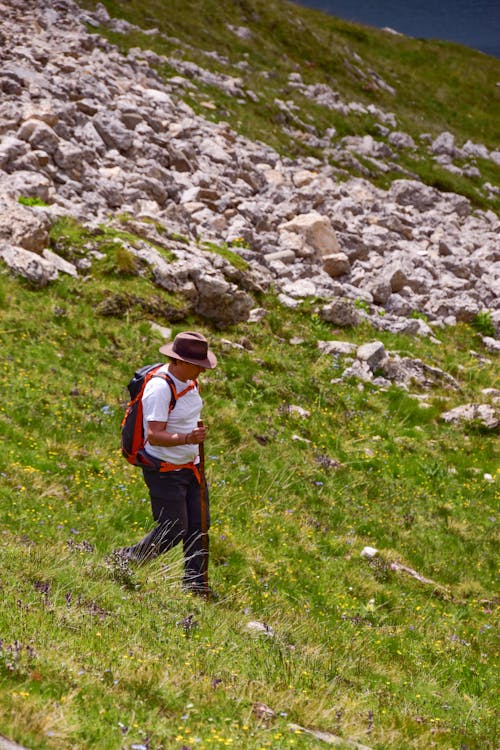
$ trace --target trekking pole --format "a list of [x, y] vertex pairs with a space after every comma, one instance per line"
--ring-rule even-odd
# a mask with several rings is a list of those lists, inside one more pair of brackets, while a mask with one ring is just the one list
[[[207, 504], [207, 489], [205, 471], [204, 441], [199, 444], [199, 450], [200, 496], [201, 518], [201, 536], [203, 559], [203, 577], [204, 587], [206, 591], [206, 598], [209, 599], [208, 568], [208, 531], [207, 527], [208, 523]], [[197, 427], [203, 427], [203, 421], [199, 420]]]

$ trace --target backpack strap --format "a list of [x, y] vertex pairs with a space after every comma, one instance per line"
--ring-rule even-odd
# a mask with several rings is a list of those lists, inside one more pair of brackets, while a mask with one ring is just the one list
[[[169, 462], [160, 460], [146, 453], [145, 449], [141, 449], [138, 453], [139, 464], [144, 468], [152, 468], [163, 473], [187, 468], [193, 471], [198, 483], [202, 483], [198, 466], [194, 462], [190, 462], [183, 464], [173, 464]], [[168, 373], [163, 372], [154, 374], [150, 377], [159, 377], [165, 380], [169, 385], [171, 392], [171, 398], [169, 406], [169, 414], [172, 412], [179, 398], [195, 388], [199, 389], [198, 381], [194, 380], [180, 392], [177, 391], [174, 381]]]
[[198, 466], [194, 462], [190, 462], [180, 465], [162, 461], [159, 470], [162, 473], [166, 472], [175, 471], [186, 468], [190, 469], [194, 474], [199, 484], [201, 484], [201, 479], [200, 472]]
[[189, 462], [182, 464], [173, 464], [150, 455], [143, 448], [137, 452], [137, 464], [143, 468], [156, 470], [162, 473], [188, 468], [193, 472], [199, 484], [201, 484], [201, 478], [199, 468], [194, 462]]
[[177, 402], [177, 400], [191, 390], [195, 388], [199, 389], [197, 380], [193, 380], [188, 386], [178, 393], [176, 387], [172, 378], [168, 373], [163, 372], [161, 373], [156, 373], [151, 377], [159, 377], [166, 381], [170, 388], [171, 393], [171, 397], [169, 407], [169, 413], [173, 410]]

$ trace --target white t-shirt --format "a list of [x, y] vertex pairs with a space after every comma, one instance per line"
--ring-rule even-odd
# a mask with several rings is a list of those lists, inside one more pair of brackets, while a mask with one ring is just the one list
[[[162, 377], [152, 377], [146, 385], [142, 398], [144, 431], [147, 432], [147, 425], [148, 421], [167, 422], [167, 431], [173, 433], [188, 433], [195, 429], [199, 420], [203, 402], [197, 388], [193, 388], [178, 399], [174, 408], [169, 414], [169, 406], [171, 398], [170, 386]], [[146, 441], [145, 448], [148, 453], [161, 460], [176, 464], [183, 464], [198, 460], [199, 452], [198, 445], [191, 444], [165, 447], [151, 445]], [[181, 381], [168, 372], [168, 365], [164, 364], [158, 371], [168, 373], [174, 383], [177, 393], [185, 389], [190, 383]]]

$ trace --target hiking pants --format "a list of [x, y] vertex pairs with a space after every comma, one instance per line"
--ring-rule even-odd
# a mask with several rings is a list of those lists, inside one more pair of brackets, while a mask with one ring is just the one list
[[[140, 542], [128, 549], [133, 556], [142, 561], [154, 557], [167, 551], [182, 541], [184, 556], [184, 584], [203, 584], [204, 561], [209, 552], [204, 553], [202, 546], [200, 487], [195, 475], [189, 468], [165, 472], [149, 469], [143, 469], [143, 475], [150, 494], [152, 514], [157, 524]], [[207, 529], [210, 524], [208, 493], [207, 488]]]

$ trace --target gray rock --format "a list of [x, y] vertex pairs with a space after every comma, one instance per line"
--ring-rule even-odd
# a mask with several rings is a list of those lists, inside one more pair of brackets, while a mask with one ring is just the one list
[[327, 217], [313, 211], [309, 213], [297, 216], [292, 220], [281, 225], [280, 229], [287, 232], [294, 232], [304, 238], [305, 242], [313, 248], [319, 258], [330, 254], [340, 252], [340, 247], [337, 238], [329, 220]]
[[12, 135], [3, 139], [0, 143], [0, 169], [5, 170], [10, 162], [14, 161], [27, 152], [28, 148], [26, 142]]
[[473, 403], [457, 407], [441, 414], [441, 419], [446, 422], [456, 424], [462, 422], [477, 422], [489, 429], [494, 430], [499, 427], [500, 421], [497, 410], [491, 405], [487, 404], [471, 404]]
[[0, 750], [29, 750], [25, 747], [9, 739], [2, 735], [0, 735]]
[[489, 352], [497, 353], [500, 352], [500, 341], [490, 336], [483, 336], [482, 341], [484, 345]]
[[433, 330], [425, 321], [419, 318], [409, 318], [401, 317], [395, 320], [389, 316], [373, 316], [371, 319], [372, 325], [379, 330], [383, 330], [392, 333], [402, 333], [408, 335], [428, 336], [433, 338]]
[[361, 317], [351, 301], [345, 298], [339, 298], [324, 306], [320, 310], [320, 317], [324, 320], [332, 323], [341, 327], [356, 327], [361, 321]]
[[459, 385], [453, 377], [439, 368], [428, 365], [419, 359], [414, 359], [397, 355], [391, 355], [382, 362], [381, 367], [386, 377], [392, 381], [407, 387], [412, 384], [418, 384], [424, 387], [432, 387], [435, 385], [446, 385], [458, 391]]
[[394, 132], [389, 134], [388, 139], [389, 143], [394, 146], [398, 148], [405, 149], [412, 149], [416, 148], [416, 144], [411, 136], [405, 133], [401, 132]]
[[108, 148], [115, 149], [121, 153], [127, 153], [132, 147], [134, 140], [134, 136], [126, 126], [116, 117], [110, 114], [103, 113], [99, 113], [93, 117], [92, 123], [98, 133]]
[[317, 289], [313, 281], [308, 279], [300, 279], [292, 281], [287, 281], [282, 285], [283, 293], [294, 298], [303, 298], [316, 296]]
[[295, 255], [293, 251], [289, 250], [283, 250], [281, 251], [266, 253], [263, 257], [263, 261], [266, 265], [270, 266], [276, 262], [276, 261], [280, 261], [281, 263], [288, 264], [295, 262]]
[[409, 281], [413, 268], [409, 262], [396, 262], [393, 263], [386, 266], [383, 272], [383, 277], [390, 287], [391, 293], [396, 292], [400, 292], [404, 287], [409, 285]]
[[20, 170], [4, 177], [0, 172], [0, 188], [3, 195], [8, 196], [17, 200], [19, 197], [28, 198], [37, 198], [45, 202], [50, 201], [52, 190], [52, 180], [42, 173], [38, 173], [30, 170]]
[[387, 303], [391, 295], [392, 291], [390, 283], [384, 279], [376, 278], [366, 282], [363, 288], [371, 294], [374, 302], [383, 305]]
[[439, 200], [439, 195], [438, 191], [419, 182], [411, 180], [397, 180], [393, 182], [389, 191], [390, 198], [402, 206], [413, 206], [418, 210], [423, 212], [431, 209], [435, 207]]
[[18, 246], [5, 244], [0, 241], [0, 257], [11, 270], [14, 274], [19, 275], [25, 278], [34, 285], [38, 287], [43, 287], [57, 278], [58, 274], [54, 265], [49, 261], [37, 254]]
[[11, 204], [5, 204], [0, 212], [0, 242], [14, 246], [18, 246], [37, 254], [48, 245], [48, 234], [50, 226], [50, 221], [44, 214], [15, 203]]
[[342, 377], [343, 380], [350, 378], [355, 378], [362, 381], [367, 382], [373, 381], [373, 374], [368, 364], [366, 362], [356, 359], [352, 365], [344, 370]]
[[51, 265], [56, 271], [64, 273], [73, 277], [78, 277], [78, 272], [76, 266], [58, 255], [47, 248], [42, 251], [42, 257], [51, 264]]
[[[338, 181], [338, 169], [326, 164], [332, 155], [336, 164], [353, 164], [371, 178], [373, 172], [397, 167], [391, 149], [414, 149], [416, 143], [398, 128], [394, 115], [377, 106], [345, 101], [324, 83], [305, 83], [297, 72], [289, 76], [290, 100], [278, 103], [289, 122], [301, 128], [310, 145], [324, 152], [318, 157], [285, 159], [264, 143], [252, 143], [231, 130], [227, 123], [214, 123], [198, 115], [178, 97], [179, 81], [162, 82], [153, 68], [168, 61], [159, 54], [137, 48], [125, 56], [85, 26], [107, 24], [119, 33], [138, 29], [126, 22], [110, 18], [102, 5], [90, 14], [69, 0], [34, 0], [24, 4], [22, 18], [7, 2], [2, 19], [2, 48], [6, 61], [0, 79], [0, 190], [5, 197], [36, 197], [50, 203], [52, 220], [65, 213], [95, 224], [109, 220], [109, 212], [135, 214], [178, 234], [219, 244], [243, 238], [250, 247], [232, 249], [247, 260], [253, 273], [241, 273], [214, 254], [203, 253], [194, 242], [171, 264], [142, 247], [133, 249], [148, 255], [156, 283], [197, 304], [199, 273], [244, 292], [273, 285], [283, 305], [298, 305], [307, 295], [325, 299], [325, 314], [334, 325], [355, 324], [362, 318], [378, 329], [430, 335], [427, 325], [407, 318], [412, 311], [425, 311], [433, 321], [470, 320], [487, 306], [500, 332], [499, 219], [492, 211], [476, 211], [463, 196], [441, 192], [414, 179], [396, 180], [387, 192], [360, 178]], [[244, 79], [220, 73], [230, 62], [214, 51], [206, 54], [218, 62], [218, 72], [209, 71], [176, 40], [168, 40], [183, 83], [196, 91], [200, 82], [242, 99], [256, 97], [245, 90]], [[369, 115], [387, 144], [365, 133], [340, 142], [333, 127], [320, 135], [303, 118], [293, 95], [296, 91], [323, 106], [345, 115]], [[419, 139], [418, 148], [426, 148], [447, 168], [473, 174], [481, 170], [480, 159], [500, 160], [500, 154], [469, 141], [459, 150], [450, 132]], [[23, 220], [28, 226], [0, 234], [7, 244], [43, 251], [46, 240], [32, 232], [35, 213], [28, 210]], [[388, 89], [383, 80], [351, 61], [352, 72], [373, 87]], [[367, 301], [372, 313], [359, 315], [351, 300]], [[387, 315], [373, 314], [372, 305], [384, 305]], [[498, 187], [484, 182], [484, 191], [493, 196]], [[459, 167], [452, 162], [457, 157], [470, 163]], [[234, 34], [243, 34], [243, 27], [233, 26]], [[238, 67], [249, 70], [244, 59]], [[363, 154], [363, 166], [355, 153]]]
[[195, 312], [213, 321], [221, 329], [247, 320], [254, 303], [250, 295], [223, 279], [212, 275], [200, 274], [195, 280], [195, 284], [198, 295], [198, 299], [195, 305]]
[[370, 342], [362, 345], [357, 349], [356, 354], [357, 359], [367, 364], [370, 370], [373, 372], [378, 368], [387, 356], [385, 348], [382, 342], [376, 341], [374, 342]]
[[326, 273], [333, 278], [339, 277], [349, 273], [351, 269], [351, 265], [348, 256], [344, 253], [340, 252], [326, 255], [323, 258], [323, 268]]
[[29, 119], [18, 129], [17, 137], [21, 140], [28, 141], [32, 148], [40, 149], [50, 154], [54, 153], [58, 147], [60, 139], [51, 127], [44, 122], [38, 119]]
[[468, 140], [462, 148], [462, 154], [465, 156], [470, 156], [483, 159], [488, 159], [490, 155], [487, 148], [481, 144], [476, 144], [472, 141]]
[[318, 341], [317, 345], [321, 353], [334, 356], [348, 356], [354, 354], [358, 348], [356, 344], [344, 341]]
[[347, 255], [348, 259], [352, 263], [357, 260], [365, 260], [369, 258], [371, 249], [371, 245], [360, 235], [354, 232], [338, 232], [337, 234], [339, 243], [343, 252]]
[[84, 153], [81, 147], [64, 141], [60, 141], [53, 155], [54, 162], [72, 178], [77, 180], [81, 178], [83, 173], [83, 169]]
[[268, 315], [268, 311], [263, 308], [255, 308], [250, 310], [247, 322], [252, 323], [259, 323]]
[[431, 147], [431, 151], [436, 155], [443, 154], [448, 155], [452, 157], [456, 155], [457, 151], [455, 144], [455, 140], [454, 135], [448, 132], [443, 132], [432, 142]]

